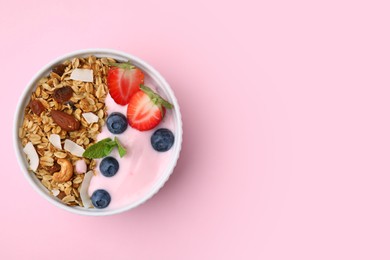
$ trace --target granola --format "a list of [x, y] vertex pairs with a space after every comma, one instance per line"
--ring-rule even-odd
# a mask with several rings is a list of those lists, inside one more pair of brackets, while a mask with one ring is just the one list
[[[55, 67], [49, 75], [40, 79], [34, 92], [32, 92], [29, 105], [25, 107], [23, 123], [19, 130], [19, 137], [23, 146], [30, 142], [34, 145], [39, 157], [39, 165], [34, 174], [48, 190], [52, 195], [58, 198], [68, 206], [84, 206], [79, 193], [84, 178], [84, 174], [73, 173], [70, 178], [55, 178], [56, 173], [60, 172], [61, 168], [58, 162], [69, 161], [75, 169], [77, 161], [84, 160], [88, 171], [95, 170], [95, 160], [80, 157], [53, 145], [49, 140], [50, 135], [54, 134], [59, 135], [62, 148], [67, 138], [85, 149], [94, 144], [107, 116], [107, 110], [104, 102], [108, 92], [107, 83], [108, 64], [117, 62], [110, 58], [98, 58], [94, 56], [83, 58], [76, 58], [66, 61]], [[60, 111], [75, 118], [80, 124], [79, 130], [69, 131], [73, 128], [66, 130], [53, 120], [52, 111]], [[88, 69], [93, 71], [93, 82], [85, 82], [71, 79], [70, 75], [76, 69]], [[82, 115], [90, 112], [98, 117], [97, 122], [88, 123]]]

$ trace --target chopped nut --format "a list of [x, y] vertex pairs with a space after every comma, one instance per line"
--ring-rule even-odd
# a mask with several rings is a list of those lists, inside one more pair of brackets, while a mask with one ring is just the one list
[[65, 159], [59, 159], [57, 162], [61, 167], [60, 171], [53, 174], [53, 180], [57, 182], [64, 182], [70, 180], [73, 175], [73, 166], [71, 162]]

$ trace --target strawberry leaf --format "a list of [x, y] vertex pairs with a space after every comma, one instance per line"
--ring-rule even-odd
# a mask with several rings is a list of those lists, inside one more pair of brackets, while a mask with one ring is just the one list
[[162, 105], [163, 106], [168, 109], [172, 109], [173, 107], [173, 105], [167, 101], [160, 97], [160, 102]]
[[162, 112], [163, 114], [162, 106], [168, 109], [172, 109], [173, 107], [173, 105], [164, 99], [159, 95], [156, 93], [151, 89], [145, 85], [141, 84], [140, 89], [146, 93], [152, 101], [152, 102], [158, 106]]
[[129, 62], [119, 63], [109, 63], [109, 66], [116, 67], [124, 69], [129, 69], [127, 70], [133, 69], [136, 67], [133, 65], [128, 61]]
[[152, 99], [156, 96], [155, 95], [154, 91], [145, 85], [141, 84], [140, 87], [141, 90], [145, 93]]

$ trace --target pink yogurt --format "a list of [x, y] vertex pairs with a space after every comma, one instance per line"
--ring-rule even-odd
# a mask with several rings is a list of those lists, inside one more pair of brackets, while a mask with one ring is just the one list
[[[142, 198], [162, 176], [171, 158], [172, 150], [165, 152], [158, 152], [154, 150], [150, 143], [150, 139], [154, 131], [160, 128], [168, 128], [175, 134], [175, 125], [171, 109], [167, 111], [164, 118], [160, 124], [155, 128], [149, 131], [141, 132], [129, 126], [124, 133], [117, 135], [111, 134], [105, 124], [102, 128], [102, 132], [98, 135], [97, 140], [101, 140], [108, 137], [112, 138], [117, 137], [122, 145], [126, 148], [127, 152], [121, 159], [116, 147], [110, 155], [118, 160], [119, 164], [119, 171], [112, 177], [106, 177], [101, 174], [99, 168], [101, 159], [97, 160], [96, 174], [92, 179], [88, 191], [90, 197], [94, 191], [98, 189], [103, 189], [110, 193], [111, 197], [111, 202], [106, 209], [116, 209], [130, 204]], [[108, 115], [114, 112], [119, 112], [125, 115], [127, 114], [127, 106], [123, 106], [116, 104], [109, 94], [105, 101], [107, 108]], [[146, 82], [146, 85], [156, 90], [150, 83]]]

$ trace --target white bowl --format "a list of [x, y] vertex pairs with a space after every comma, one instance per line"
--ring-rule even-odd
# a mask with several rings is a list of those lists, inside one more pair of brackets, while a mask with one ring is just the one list
[[[21, 168], [26, 178], [33, 188], [41, 195], [50, 202], [58, 207], [73, 213], [84, 215], [97, 216], [101, 216], [117, 214], [134, 208], [143, 203], [157, 193], [168, 179], [175, 167], [180, 153], [182, 141], [182, 123], [180, 111], [178, 103], [172, 90], [169, 85], [161, 75], [151, 66], [142, 60], [132, 55], [119, 51], [108, 49], [86, 49], [73, 52], [60, 57], [54, 60], [41, 69], [32, 79], [28, 84], [20, 98], [17, 108], [14, 121], [14, 145], [17, 157]], [[173, 114], [176, 127], [175, 142], [172, 148], [173, 153], [173, 157], [162, 176], [146, 194], [133, 203], [120, 208], [110, 210], [92, 209], [88, 209], [80, 207], [71, 207], [64, 204], [57, 198], [51, 195], [47, 189], [40, 182], [33, 173], [28, 171], [28, 163], [25, 156], [21, 142], [18, 136], [18, 130], [23, 123], [24, 110], [30, 99], [31, 94], [35, 89], [38, 81], [43, 77], [48, 75], [54, 66], [66, 60], [76, 57], [84, 57], [91, 55], [98, 57], [110, 57], [120, 61], [129, 61], [139, 68], [156, 82], [156, 84], [174, 106]]]

